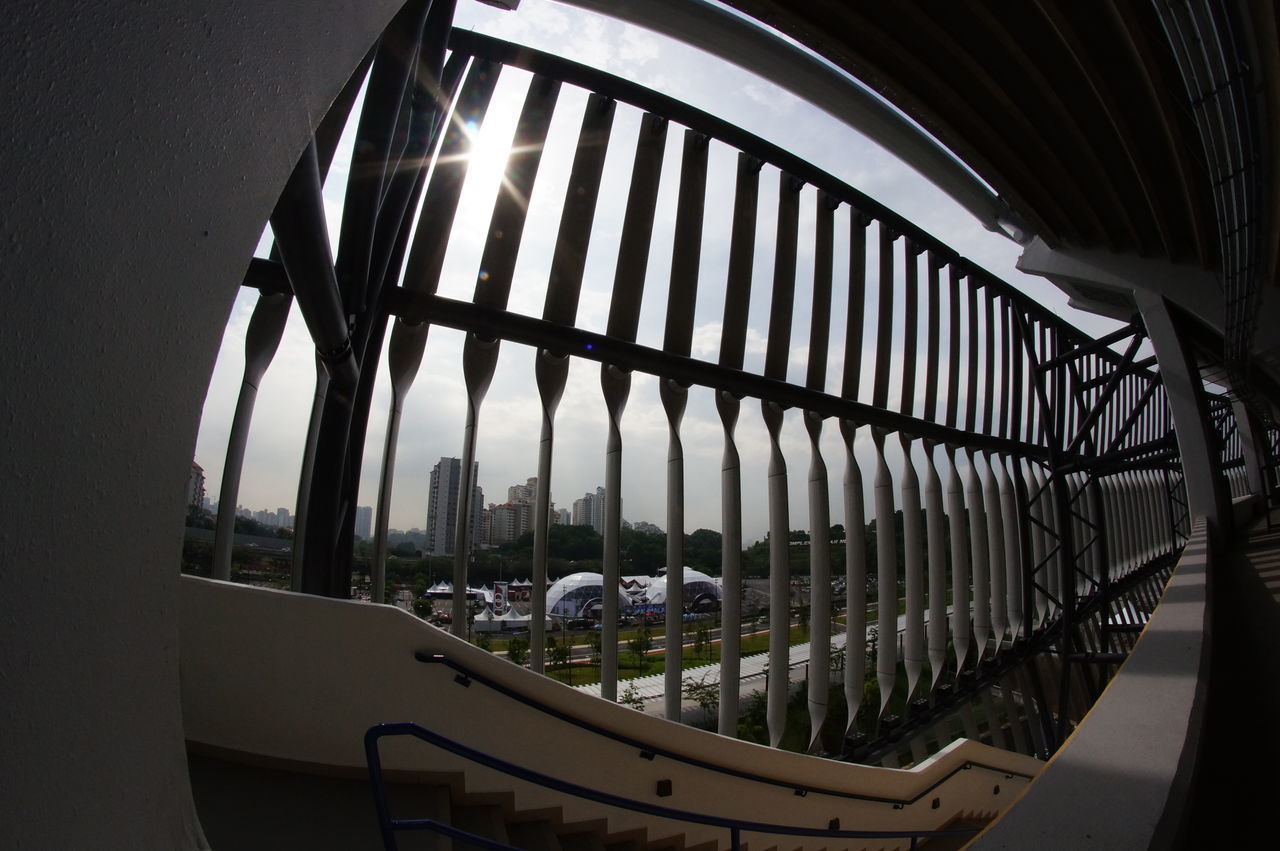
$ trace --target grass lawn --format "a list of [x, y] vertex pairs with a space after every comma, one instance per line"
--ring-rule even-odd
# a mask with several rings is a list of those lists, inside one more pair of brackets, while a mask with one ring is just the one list
[[[626, 680], [643, 676], [657, 675], [665, 672], [666, 658], [665, 651], [659, 650], [647, 654], [642, 668], [638, 655], [630, 652], [620, 652], [619, 657], [619, 680]], [[548, 670], [547, 675], [567, 684], [578, 685], [600, 682], [599, 666], [594, 664], [576, 664]], [[683, 669], [702, 667], [720, 662], [720, 642], [713, 642], [699, 652], [691, 645], [683, 647], [682, 664]], [[768, 651], [768, 631], [741, 637], [741, 655], [746, 656]], [[794, 626], [790, 628], [789, 645], [801, 644], [809, 641], [810, 634], [808, 626]]]

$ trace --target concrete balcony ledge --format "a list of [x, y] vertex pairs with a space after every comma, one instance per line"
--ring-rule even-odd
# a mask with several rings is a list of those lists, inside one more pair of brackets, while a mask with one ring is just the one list
[[1014, 804], [969, 847], [977, 849], [1054, 849], [1105, 848], [1124, 849], [1170, 847], [1179, 832], [1196, 763], [1206, 703], [1209, 657], [1206, 636], [1206, 590], [1210, 557], [1207, 527], [1202, 519], [1195, 526], [1171, 580], [1136, 647], [1085, 719]]

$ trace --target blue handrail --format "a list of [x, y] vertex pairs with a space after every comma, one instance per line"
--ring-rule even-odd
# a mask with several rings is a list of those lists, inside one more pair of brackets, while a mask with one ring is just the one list
[[470, 681], [476, 681], [516, 701], [577, 727], [637, 749], [647, 759], [659, 756], [718, 773], [791, 789], [799, 796], [814, 793], [849, 799], [888, 804], [897, 809], [901, 809], [922, 799], [960, 771], [976, 768], [999, 774], [1008, 779], [1019, 777], [1028, 780], [1034, 779], [1033, 775], [1004, 769], [982, 763], [967, 761], [946, 774], [911, 798], [895, 798], [828, 789], [782, 781], [711, 763], [637, 740], [560, 711], [491, 679], [461, 663], [440, 654], [432, 654], [418, 651], [414, 654], [417, 661], [427, 664], [438, 664], [452, 669], [460, 675], [459, 684], [470, 685]]
[[919, 839], [949, 836], [970, 836], [978, 833], [976, 828], [880, 831], [813, 828], [742, 820], [691, 812], [626, 798], [558, 779], [479, 751], [412, 722], [374, 724], [365, 734], [364, 743], [367, 763], [384, 846], [387, 851], [398, 851], [394, 831], [409, 829], [428, 829], [489, 848], [506, 849], [513, 847], [451, 827], [435, 819], [396, 819], [392, 817], [382, 774], [379, 741], [387, 736], [411, 736], [471, 761], [523, 781], [605, 805], [672, 820], [728, 829], [732, 851], [739, 851], [741, 832], [829, 838], [889, 839], [909, 838], [914, 849]]

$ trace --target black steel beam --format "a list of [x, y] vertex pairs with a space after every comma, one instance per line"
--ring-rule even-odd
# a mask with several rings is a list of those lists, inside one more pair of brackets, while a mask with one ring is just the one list
[[481, 307], [467, 302], [395, 288], [384, 293], [384, 308], [408, 322], [427, 322], [474, 333], [488, 339], [498, 339], [551, 350], [680, 382], [725, 391], [737, 396], [771, 400], [784, 407], [810, 411], [825, 417], [843, 419], [942, 443], [1044, 460], [1046, 448], [1032, 444], [970, 433], [766, 377], [681, 356], [600, 334], [573, 328], [514, 313]]

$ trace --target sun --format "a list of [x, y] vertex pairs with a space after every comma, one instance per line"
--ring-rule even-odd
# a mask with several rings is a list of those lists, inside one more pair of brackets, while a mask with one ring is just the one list
[[487, 132], [469, 123], [463, 128], [470, 142], [470, 150], [466, 157], [469, 172], [487, 176], [504, 174], [508, 162], [511, 149], [511, 140], [493, 132]]

